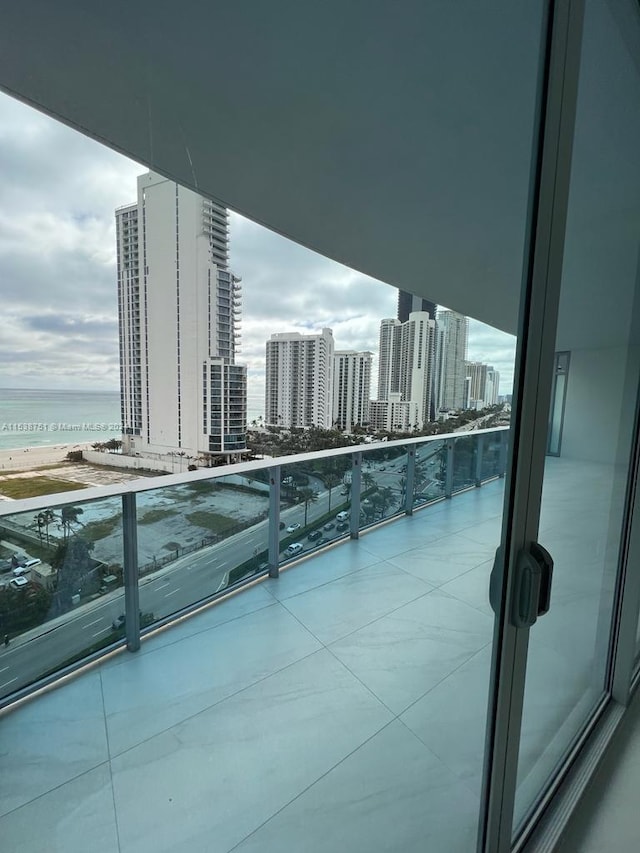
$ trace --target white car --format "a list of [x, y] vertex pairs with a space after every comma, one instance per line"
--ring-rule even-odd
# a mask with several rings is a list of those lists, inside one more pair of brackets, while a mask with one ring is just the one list
[[301, 523], [292, 523], [286, 528], [286, 532], [288, 533], [292, 533], [299, 529], [301, 525], [299, 524]]
[[291, 543], [284, 552], [286, 557], [290, 557], [294, 556], [299, 553], [303, 550], [303, 543]]
[[13, 576], [16, 577], [31, 573], [30, 572], [30, 569], [25, 566], [20, 566], [13, 569], [12, 572]]
[[15, 589], [19, 589], [25, 586], [29, 583], [29, 580], [23, 576], [13, 578], [8, 585]]

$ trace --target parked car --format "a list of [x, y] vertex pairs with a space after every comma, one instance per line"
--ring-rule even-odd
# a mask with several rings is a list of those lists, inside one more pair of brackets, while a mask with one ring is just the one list
[[321, 537], [323, 538], [318, 539], [318, 540], [315, 547], [319, 547], [327, 544], [331, 541], [327, 538]]
[[13, 577], [23, 576], [21, 575], [29, 574], [30, 569], [25, 566], [18, 566], [12, 570]]
[[299, 529], [301, 527], [300, 523], [291, 523], [286, 529], [287, 533], [292, 533]]
[[314, 541], [320, 538], [321, 536], [321, 530], [315, 530], [308, 534], [308, 538], [310, 541]]
[[299, 553], [303, 550], [303, 543], [291, 543], [286, 549], [284, 553], [286, 557], [290, 557], [294, 556]]
[[328, 531], [334, 529], [335, 525], [336, 524], [332, 522], [328, 522], [323, 526], [323, 530]]
[[339, 522], [344, 522], [348, 520], [350, 515], [351, 514], [347, 511], [340, 511], [336, 516], [336, 520]]
[[29, 580], [23, 576], [19, 576], [14, 578], [9, 582], [9, 586], [15, 589], [19, 589], [24, 587], [29, 584]]
[[12, 564], [10, 560], [0, 560], [0, 573], [6, 573], [12, 570]]
[[338, 523], [335, 529], [339, 532], [343, 532], [349, 529], [349, 523], [345, 521], [341, 521], [343, 522]]

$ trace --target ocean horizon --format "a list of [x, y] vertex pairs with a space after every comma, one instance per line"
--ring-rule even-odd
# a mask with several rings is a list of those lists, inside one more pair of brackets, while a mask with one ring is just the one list
[[[121, 437], [120, 406], [120, 391], [61, 390], [0, 388], [0, 451], [29, 447], [42, 447], [50, 445], [102, 442]], [[264, 413], [254, 404], [247, 412], [248, 423]]]

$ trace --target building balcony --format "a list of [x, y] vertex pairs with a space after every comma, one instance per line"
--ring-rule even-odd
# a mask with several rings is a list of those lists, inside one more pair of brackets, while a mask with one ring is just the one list
[[[0, 650], [0, 690], [4, 703], [3, 772], [0, 776], [0, 832], [8, 849], [37, 849], [38, 839], [62, 835], [67, 853], [104, 850], [180, 849], [180, 845], [214, 850], [345, 849], [410, 849], [419, 838], [442, 850], [469, 850], [476, 830], [492, 621], [487, 595], [492, 556], [500, 536], [506, 430], [290, 457], [270, 465], [270, 493], [258, 479], [263, 463], [235, 466], [232, 475], [163, 478], [163, 485], [147, 480], [70, 496], [30, 500], [2, 507], [2, 539], [22, 542], [27, 553], [94, 539], [89, 575], [69, 581], [70, 604], [61, 599], [39, 626], [11, 631], [11, 643]], [[230, 529], [203, 530], [195, 541], [192, 496], [238, 522]], [[307, 506], [292, 501], [288, 481], [307, 477], [318, 498]], [[313, 470], [318, 460], [342, 472], [330, 490]], [[56, 517], [44, 531], [34, 520], [53, 503]], [[20, 703], [34, 689], [43, 691]]]
[[[0, 802], [0, 834], [8, 850], [36, 850], [42, 838], [63, 838], [66, 853], [97, 851], [158, 849], [267, 850], [473, 850], [478, 819], [493, 623], [488, 591], [493, 555], [500, 539], [506, 430], [494, 430], [315, 454], [165, 478], [79, 493], [3, 505], [0, 520], [2, 543], [21, 540], [21, 550], [40, 553], [77, 540], [93, 541], [91, 575], [64, 583], [75, 602], [61, 601], [38, 626], [11, 631], [10, 644], [0, 649], [0, 690], [5, 704]], [[589, 650], [576, 656], [573, 637], [596, 619], [602, 593], [589, 548], [603, 533], [591, 528], [581, 544], [568, 534], [564, 516], [596, 519], [604, 482], [600, 467], [549, 458], [547, 463], [544, 538], [558, 555], [570, 549], [573, 569], [556, 578], [549, 641], [532, 653], [531, 692], [553, 676], [554, 691], [535, 706], [535, 725], [525, 730], [522, 789], [538, 785], [558, 756], [556, 737], [567, 721], [576, 696], [589, 689]], [[307, 506], [295, 500], [296, 482], [317, 493]], [[46, 507], [57, 517], [44, 529], [34, 522]], [[319, 470], [335, 472], [332, 480], [322, 481]], [[208, 530], [197, 526], [216, 515]]]

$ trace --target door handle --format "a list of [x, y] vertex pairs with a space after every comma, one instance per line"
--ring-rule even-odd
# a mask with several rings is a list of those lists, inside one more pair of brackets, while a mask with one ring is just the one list
[[538, 617], [548, 612], [550, 605], [551, 586], [554, 562], [548, 551], [536, 541], [532, 542], [519, 553], [516, 566], [516, 575], [511, 606], [511, 621], [514, 626], [521, 628], [530, 627], [536, 622]]
[[[531, 627], [536, 622], [538, 617], [548, 612], [550, 605], [551, 587], [554, 562], [548, 551], [537, 542], [532, 542], [520, 552], [516, 563], [510, 614], [510, 622], [517, 628]], [[491, 606], [496, 614], [499, 610], [502, 557], [502, 546], [497, 549], [490, 580], [489, 596]]]

